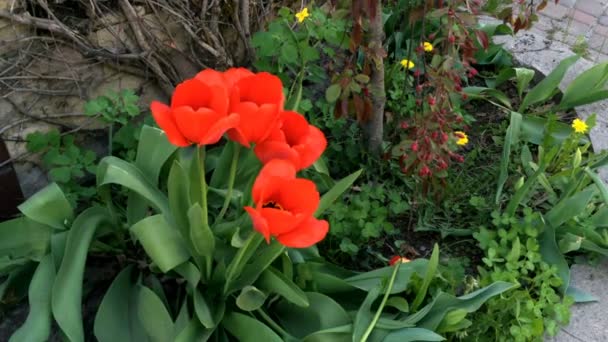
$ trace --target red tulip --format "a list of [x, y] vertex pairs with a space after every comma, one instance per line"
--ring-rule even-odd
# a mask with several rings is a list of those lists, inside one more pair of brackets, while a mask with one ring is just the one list
[[326, 235], [329, 229], [328, 221], [315, 219], [313, 215], [321, 199], [314, 183], [307, 179], [296, 178], [296, 168], [288, 161], [276, 159], [264, 165], [253, 185], [252, 196], [256, 207], [245, 207], [253, 222], [253, 227], [265, 237], [268, 242], [273, 235], [284, 246], [295, 248], [304, 248], [309, 247], [322, 240]]
[[230, 97], [230, 112], [239, 114], [240, 118], [239, 124], [228, 132], [228, 136], [233, 140], [247, 147], [252, 143], [262, 143], [280, 123], [279, 116], [283, 108], [284, 98], [281, 80], [275, 76], [264, 72], [248, 76], [243, 75], [245, 71], [233, 71], [235, 83], [231, 90]]
[[257, 145], [254, 151], [256, 155], [264, 164], [274, 159], [281, 159], [290, 161], [299, 170], [309, 167], [321, 156], [327, 145], [327, 141], [322, 131], [316, 127], [308, 123], [304, 116], [292, 111], [284, 111], [281, 115], [282, 124], [280, 129], [276, 129], [267, 140]]
[[239, 119], [238, 114], [228, 114], [229, 101], [228, 92], [222, 80], [221, 73], [209, 69], [204, 71], [208, 77], [189, 79], [177, 85], [169, 106], [157, 101], [153, 101], [150, 108], [153, 116], [159, 127], [165, 131], [168, 139], [172, 144], [183, 147], [193, 144], [203, 145], [216, 143], [227, 130], [237, 126]]
[[410, 259], [403, 257], [399, 256], [395, 256], [390, 259], [389, 264], [391, 266], [395, 265], [396, 263], [400, 261], [402, 263], [406, 263], [411, 261]]

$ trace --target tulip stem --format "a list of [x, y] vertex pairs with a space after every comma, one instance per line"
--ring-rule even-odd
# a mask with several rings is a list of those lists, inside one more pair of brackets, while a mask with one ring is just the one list
[[365, 332], [362, 337], [360, 341], [362, 342], [366, 342], [369, 337], [373, 331], [373, 330], [377, 323], [381, 315], [385, 305], [392, 290], [401, 262], [399, 261], [395, 265], [389, 282], [386, 287], [386, 291], [382, 300], [373, 318]]
[[[197, 153], [199, 154], [200, 172], [201, 199], [202, 219], [202, 223], [204, 227], [209, 227], [208, 216], [207, 192], [208, 192], [206, 180], [205, 161], [205, 145], [203, 145], [198, 148]], [[205, 257], [206, 265], [206, 274], [208, 280], [211, 276], [212, 261], [212, 257]]]
[[238, 143], [234, 143], [234, 150], [229, 173], [229, 182], [227, 191], [225, 199], [222, 207], [215, 221], [217, 223], [221, 222], [230, 204], [233, 192], [235, 180], [240, 151], [240, 146]]

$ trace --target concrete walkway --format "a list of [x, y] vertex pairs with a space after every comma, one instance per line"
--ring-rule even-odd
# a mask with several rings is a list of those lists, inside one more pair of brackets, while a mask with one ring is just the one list
[[561, 0], [556, 4], [550, 0], [546, 8], [539, 13], [539, 22], [533, 27], [532, 32], [537, 33], [552, 41], [558, 41], [570, 46], [578, 53], [584, 52], [589, 59], [597, 62], [604, 61], [608, 61], [608, 0]]
[[[550, 1], [549, 5], [539, 15], [539, 21], [531, 30], [519, 32], [515, 37], [496, 37], [496, 43], [504, 43], [504, 47], [513, 54], [515, 62], [523, 66], [532, 68], [545, 75], [555, 68], [560, 61], [577, 53], [585, 57], [572, 66], [559, 87], [564, 90], [571, 81], [582, 72], [600, 62], [608, 62], [608, 0], [561, 0], [557, 5]], [[585, 265], [573, 265], [571, 275], [572, 285], [596, 297], [599, 301], [573, 305], [572, 316], [569, 326], [563, 328], [556, 337], [546, 339], [547, 342], [608, 342], [608, 259], [596, 267]], [[608, 149], [608, 101], [577, 107], [577, 114], [584, 119], [593, 113], [597, 113], [597, 126], [589, 133], [595, 151]], [[608, 170], [604, 169], [600, 173], [604, 181], [608, 183]]]

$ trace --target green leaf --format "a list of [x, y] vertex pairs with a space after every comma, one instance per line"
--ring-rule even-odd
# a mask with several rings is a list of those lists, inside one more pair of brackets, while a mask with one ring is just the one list
[[137, 315], [137, 303], [138, 287], [133, 279], [134, 273], [132, 266], [128, 266], [119, 273], [104, 296], [96, 315], [94, 325], [94, 330], [95, 336], [99, 342], [117, 342], [144, 341], [148, 340]]
[[32, 220], [57, 229], [65, 229], [67, 225], [73, 220], [74, 215], [72, 207], [62, 191], [56, 183], [52, 183], [47, 186], [33, 195], [28, 200], [21, 204], [18, 208], [25, 216]]
[[390, 297], [387, 301], [386, 306], [390, 306], [395, 308], [402, 312], [407, 313], [410, 311], [408, 302], [405, 298], [396, 296], [392, 296], [394, 297]]
[[383, 342], [402, 342], [425, 341], [443, 341], [446, 339], [441, 336], [430, 330], [425, 329], [421, 328], [405, 328], [390, 332], [384, 339]]
[[267, 326], [256, 319], [246, 315], [234, 312], [227, 314], [223, 321], [222, 326], [240, 342], [257, 342], [261, 341], [274, 342], [283, 342], [283, 339]]
[[283, 300], [278, 302], [276, 306], [273, 310], [282, 327], [290, 334], [297, 338], [301, 338], [322, 330], [329, 329], [351, 324], [352, 320], [346, 311], [333, 299], [323, 294], [314, 292], [307, 292], [306, 294], [310, 305], [307, 307], [302, 307]]
[[[151, 184], [156, 185], [162, 168], [165, 163], [177, 148], [169, 142], [164, 131], [150, 126], [144, 125], [141, 130], [135, 163], [135, 165], [149, 182]], [[127, 204], [127, 215], [129, 224], [132, 224], [144, 218], [146, 214], [147, 208], [146, 202], [135, 192], [130, 192]]]
[[130, 230], [141, 244], [149, 257], [159, 267], [161, 271], [165, 273], [188, 260], [190, 256], [182, 238], [176, 230], [168, 224], [163, 215], [155, 215], [146, 218], [133, 225]]
[[516, 112], [511, 112], [510, 117], [510, 123], [506, 133], [505, 138], [500, 165], [500, 172], [498, 179], [497, 189], [495, 199], [496, 204], [499, 204], [504, 186], [508, 176], [508, 172], [511, 152], [511, 148], [515, 146], [519, 143], [519, 138], [521, 126], [522, 115]]
[[568, 69], [581, 57], [576, 55], [562, 60], [556, 68], [532, 89], [528, 93], [524, 98], [518, 110], [519, 113], [524, 113], [529, 106], [535, 104], [548, 100], [555, 92]]
[[229, 293], [239, 289], [245, 286], [253, 284], [264, 270], [266, 270], [274, 261], [277, 258], [285, 252], [285, 247], [276, 241], [272, 241], [270, 244], [258, 249], [255, 254], [250, 260], [250, 262], [245, 265], [242, 272], [235, 282], [231, 284], [228, 288]]
[[548, 224], [557, 229], [563, 224], [577, 215], [581, 214], [597, 191], [593, 188], [587, 188], [585, 191], [578, 192], [571, 196], [560, 200], [550, 211], [545, 214], [545, 218]]
[[174, 342], [186, 342], [197, 341], [204, 342], [208, 340], [211, 336], [214, 330], [209, 329], [205, 329], [197, 319], [193, 317], [188, 323], [175, 338]]
[[291, 44], [287, 43], [286, 43], [284, 44], [283, 44], [280, 50], [280, 59], [281, 57], [283, 63], [288, 64], [293, 64], [298, 63], [298, 51], [297, 47]]
[[210, 260], [212, 260], [215, 247], [215, 238], [209, 226], [203, 223], [202, 217], [203, 213], [202, 209], [198, 203], [195, 203], [188, 211], [188, 216], [190, 224], [190, 237], [196, 251], [201, 255]]
[[138, 299], [138, 305], [137, 310], [139, 319], [150, 341], [164, 342], [173, 340], [174, 331], [174, 324], [168, 311], [161, 299], [157, 296], [155, 292], [144, 286], [138, 286], [139, 290]]
[[598, 300], [596, 297], [584, 291], [573, 286], [569, 286], [566, 292], [566, 295], [569, 296], [573, 297], [575, 303], [597, 302]]
[[435, 330], [439, 325], [449, 311], [457, 309], [462, 309], [469, 313], [476, 311], [484, 303], [489, 299], [513, 288], [518, 285], [501, 281], [497, 281], [488, 286], [463, 296], [458, 297], [445, 293], [441, 292], [435, 297], [433, 301], [423, 308], [419, 312], [428, 310], [419, 322], [417, 326], [423, 328], [431, 330]]
[[265, 302], [267, 297], [265, 293], [253, 286], [245, 286], [241, 291], [241, 293], [237, 296], [236, 301], [237, 306], [244, 311], [253, 311], [259, 309]]
[[186, 262], [174, 268], [174, 271], [185, 279], [188, 283], [191, 289], [196, 288], [201, 279], [201, 274], [199, 270], [192, 262]]
[[[118, 158], [109, 156], [101, 160], [98, 168], [97, 179], [97, 185], [100, 191], [110, 191], [106, 187], [112, 184], [118, 184], [136, 192], [156, 209], [163, 213], [167, 218], [171, 218], [167, 197], [161, 191], [156, 188], [155, 184], [151, 183], [145, 175], [136, 166]], [[105, 195], [109, 198], [109, 193]]]
[[190, 223], [187, 212], [191, 205], [188, 175], [178, 161], [174, 161], [169, 173], [167, 184], [167, 188], [169, 204], [170, 209], [175, 221], [176, 226], [179, 230], [182, 237], [193, 253], [194, 249], [190, 240]]
[[55, 268], [52, 257], [49, 253], [42, 259], [37, 268], [30, 283], [28, 294], [29, 308], [29, 313], [24, 323], [10, 338], [9, 342], [17, 342], [44, 341], [48, 339], [51, 329], [51, 298], [52, 288], [55, 277]]
[[[424, 259], [415, 259], [417, 260], [402, 264], [399, 269], [396, 277], [395, 284], [391, 290], [391, 294], [401, 293], [407, 289], [411, 276], [415, 273], [422, 277], [422, 275], [426, 273], [429, 261]], [[380, 284], [386, 279], [389, 279], [394, 267], [390, 267], [390, 266], [359, 274], [345, 279], [348, 284], [365, 291], [369, 291]]]
[[332, 84], [326, 89], [325, 96], [327, 102], [331, 103], [335, 103], [338, 99], [341, 93], [341, 86], [338, 84]]
[[531, 80], [533, 79], [535, 72], [534, 70], [525, 68], [514, 68], [516, 80], [517, 82], [517, 89], [519, 97], [521, 98], [523, 91], [523, 90], [527, 88]]
[[48, 252], [51, 236], [51, 228], [36, 222], [26, 217], [22, 217], [2, 222], [0, 222], [0, 256], [7, 256], [14, 259], [21, 258], [29, 258], [33, 260], [40, 260]]
[[109, 221], [109, 214], [105, 208], [94, 207], [86, 210], [76, 218], [68, 235], [64, 255], [55, 280], [52, 291], [52, 309], [53, 315], [59, 327], [69, 341], [74, 342], [84, 341], [84, 334], [82, 318], [82, 284], [87, 254], [95, 232], [100, 225]]
[[319, 217], [330, 207], [332, 203], [342, 195], [345, 191], [349, 189], [356, 180], [359, 177], [363, 170], [361, 169], [347, 176], [340, 180], [328, 191], [322, 196], [318, 207], [314, 215], [315, 217]]
[[598, 176], [596, 172], [589, 169], [590, 168], [585, 168], [585, 171], [593, 181], [596, 185], [598, 189], [605, 204], [608, 206], [608, 188], [601, 178]]
[[293, 304], [303, 307], [307, 307], [309, 303], [305, 293], [294, 283], [290, 280], [282, 273], [270, 266], [261, 274], [256, 283], [259, 288], [271, 293], [277, 293]]
[[416, 311], [418, 307], [422, 302], [426, 296], [427, 291], [430, 284], [434, 278], [436, 273], [439, 261], [439, 248], [437, 244], [435, 244], [430, 258], [422, 284], [417, 292], [416, 296], [412, 304], [412, 311]]
[[507, 95], [501, 91], [496, 89], [484, 87], [469, 86], [462, 89], [471, 99], [483, 99], [488, 101], [494, 103], [493, 100], [497, 100], [503, 106], [510, 109], [511, 107], [511, 102]]
[[560, 285], [560, 289], [564, 294], [569, 287], [570, 275], [570, 270], [567, 262], [564, 256], [560, 251], [556, 242], [555, 229], [551, 224], [547, 222], [543, 232], [538, 238], [540, 247], [540, 252], [543, 260], [550, 265], [555, 266], [557, 269], [558, 276], [562, 279], [562, 284]]
[[380, 295], [383, 285], [371, 289], [373, 290], [368, 292], [357, 312], [354, 321], [353, 328], [352, 341], [354, 342], [363, 341], [363, 338], [362, 338], [368, 327], [372, 322], [374, 315], [371, 311], [372, 305]]
[[608, 81], [608, 61], [594, 66], [585, 71], [575, 78], [568, 86], [564, 92], [562, 99], [558, 106], [558, 108], [563, 110], [603, 100], [608, 98], [608, 89], [606, 89], [606, 84]]
[[196, 315], [203, 326], [208, 329], [212, 329], [216, 327], [222, 319], [224, 315], [225, 306], [225, 302], [223, 300], [219, 303], [210, 303], [215, 305], [209, 305], [208, 300], [201, 294], [199, 290], [195, 290], [193, 293], [193, 299], [194, 307]]

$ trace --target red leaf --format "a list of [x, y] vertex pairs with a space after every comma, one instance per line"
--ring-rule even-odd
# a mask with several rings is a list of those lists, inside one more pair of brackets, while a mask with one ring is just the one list
[[486, 33], [486, 32], [480, 30], [476, 30], [475, 33], [477, 37], [479, 43], [483, 48], [486, 51], [489, 46], [489, 39], [487, 34]]

